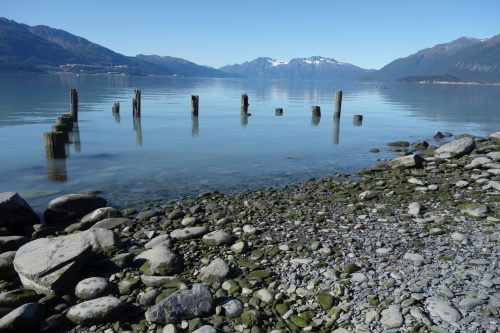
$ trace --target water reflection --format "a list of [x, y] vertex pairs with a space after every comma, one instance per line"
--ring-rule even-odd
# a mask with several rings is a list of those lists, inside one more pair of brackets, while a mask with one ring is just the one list
[[71, 142], [69, 143], [72, 143], [74, 147], [74, 151], [77, 153], [80, 153], [81, 151], [81, 147], [80, 134], [78, 122], [75, 122], [73, 125], [72, 131], [70, 133]]
[[242, 128], [246, 128], [248, 124], [248, 122], [249, 114], [245, 112], [242, 112], [240, 115], [240, 123]]
[[192, 137], [198, 137], [199, 135], [199, 120], [198, 116], [192, 115], [191, 118], [191, 123]]
[[118, 112], [114, 112], [112, 113], [114, 118], [114, 119], [116, 123], [120, 123], [121, 121], [120, 113]]
[[356, 126], [362, 126], [363, 118], [363, 116], [361, 115], [354, 115], [353, 118], [353, 125]]
[[63, 183], [67, 182], [67, 178], [66, 158], [60, 158], [56, 159], [47, 157], [46, 159], [47, 169], [47, 178], [49, 182], [54, 183]]
[[339, 138], [340, 122], [340, 118], [334, 118], [333, 123], [333, 131], [332, 140], [333, 144], [339, 144]]
[[139, 117], [133, 117], [133, 126], [136, 138], [136, 144], [142, 146], [143, 146], [142, 131], [141, 118]]
[[321, 118], [322, 117], [313, 114], [311, 117], [311, 126], [313, 126], [314, 127], [319, 125]]

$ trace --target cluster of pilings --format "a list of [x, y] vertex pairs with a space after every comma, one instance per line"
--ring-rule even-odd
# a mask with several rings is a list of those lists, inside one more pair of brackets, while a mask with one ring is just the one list
[[57, 117], [56, 123], [51, 126], [51, 131], [44, 133], [45, 152], [47, 163], [47, 170], [48, 180], [52, 182], [63, 182], [67, 181], [66, 163], [65, 159], [69, 156], [69, 151], [68, 144], [73, 143], [77, 153], [81, 150], [78, 123], [78, 93], [76, 89], [70, 89], [70, 112]]

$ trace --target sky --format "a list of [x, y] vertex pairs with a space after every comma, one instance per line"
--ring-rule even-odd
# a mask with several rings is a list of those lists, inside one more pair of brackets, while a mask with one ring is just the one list
[[98, 0], [73, 1], [61, 0], [0, 0], [0, 16], [30, 25], [47, 25], [67, 31], [126, 55], [155, 54], [179, 57], [201, 64], [215, 67], [248, 61], [261, 56], [267, 56], [280, 60], [318, 55], [354, 64], [361, 67], [378, 69], [397, 58], [407, 56], [421, 49], [448, 42], [462, 36], [485, 38], [500, 34], [500, 0], [360, 0], [336, 1], [293, 0], [251, 1], [185, 0], [181, 1], [163, 0]]

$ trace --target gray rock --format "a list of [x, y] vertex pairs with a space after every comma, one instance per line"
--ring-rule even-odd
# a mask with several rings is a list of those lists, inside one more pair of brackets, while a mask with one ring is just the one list
[[380, 192], [376, 191], [365, 191], [359, 194], [359, 198], [362, 200], [370, 200], [376, 198], [380, 196]]
[[200, 226], [202, 227], [188, 227], [181, 229], [177, 229], [173, 231], [170, 233], [170, 237], [177, 240], [186, 240], [198, 238], [202, 237], [205, 234], [209, 231], [208, 227], [204, 226]]
[[496, 152], [491, 152], [486, 155], [492, 160], [495, 161], [500, 161], [500, 151], [494, 151]]
[[89, 213], [83, 217], [82, 218], [80, 222], [84, 224], [88, 224], [91, 225], [95, 224], [95, 223], [107, 218], [114, 218], [121, 217], [122, 213], [118, 210], [114, 208], [110, 207], [103, 207], [95, 210]]
[[240, 316], [243, 311], [243, 304], [238, 298], [230, 297], [231, 298], [224, 299], [221, 304], [224, 310], [226, 316], [230, 318], [234, 318]]
[[118, 288], [119, 292], [123, 295], [128, 294], [139, 285], [140, 281], [140, 277], [130, 277], [122, 280], [118, 283]]
[[81, 281], [76, 285], [75, 290], [75, 296], [80, 299], [87, 300], [94, 299], [105, 295], [109, 293], [111, 289], [111, 285], [107, 279], [100, 277], [90, 277], [92, 278], [87, 278]]
[[0, 293], [0, 307], [15, 308], [27, 303], [36, 302], [40, 297], [36, 292], [30, 289], [14, 289], [16, 290], [8, 291]]
[[476, 157], [466, 166], [470, 168], [475, 168], [483, 165], [492, 162], [492, 160], [486, 157]]
[[390, 305], [387, 309], [382, 311], [381, 314], [382, 316], [380, 321], [383, 326], [388, 329], [397, 328], [401, 327], [402, 326], [404, 322], [400, 307], [399, 305]]
[[130, 219], [126, 218], [106, 218], [94, 224], [90, 229], [101, 228], [110, 230], [125, 224], [131, 224], [132, 222]]
[[437, 158], [458, 158], [464, 155], [468, 154], [473, 151], [476, 146], [474, 139], [469, 137], [464, 137], [446, 144], [442, 146], [435, 150], [434, 156]]
[[461, 318], [460, 313], [447, 302], [436, 298], [428, 298], [426, 301], [426, 308], [429, 313], [434, 316], [441, 318], [441, 320], [445, 321], [449, 323], [454, 323], [458, 322]]
[[100, 197], [90, 194], [69, 194], [56, 198], [49, 202], [48, 208], [44, 213], [46, 224], [68, 224], [75, 219], [80, 218], [97, 209], [106, 206], [106, 200]]
[[264, 288], [263, 288], [253, 293], [253, 296], [258, 299], [264, 303], [270, 303], [273, 299], [273, 295], [268, 289]]
[[220, 230], [216, 230], [216, 231], [211, 232], [203, 236], [202, 240], [205, 244], [213, 246], [224, 245], [229, 245], [233, 243], [234, 239], [234, 237], [230, 234], [224, 231]]
[[83, 302], [73, 306], [69, 309], [66, 315], [70, 321], [76, 324], [88, 326], [113, 320], [120, 316], [125, 307], [125, 303], [113, 296], [107, 296]]
[[191, 290], [179, 290], [169, 296], [158, 304], [148, 309], [145, 314], [146, 319], [150, 322], [161, 324], [179, 323], [181, 320], [204, 316], [211, 313], [214, 303], [212, 295], [208, 286], [201, 284], [194, 284]]
[[196, 224], [197, 219], [194, 217], [184, 217], [181, 223], [184, 226], [191, 226], [195, 224]]
[[478, 204], [462, 204], [457, 207], [460, 211], [461, 212], [467, 215], [474, 217], [484, 217], [488, 211], [488, 207], [486, 205]]
[[22, 231], [24, 227], [40, 223], [39, 219], [32, 209], [18, 193], [12, 192], [4, 192], [0, 194], [0, 226], [15, 231]]
[[164, 246], [169, 247], [171, 246], [170, 242], [170, 238], [169, 235], [161, 235], [154, 238], [143, 246], [147, 249], [150, 249], [161, 244], [166, 245]]
[[0, 254], [1, 252], [10, 251], [14, 251], [19, 249], [22, 245], [26, 244], [29, 240], [29, 238], [24, 236], [0, 236]]
[[183, 267], [183, 260], [180, 256], [165, 245], [159, 245], [139, 254], [134, 260], [134, 263], [142, 265], [140, 269], [143, 273], [151, 275], [170, 275], [182, 271]]
[[421, 205], [417, 202], [413, 202], [409, 204], [408, 209], [408, 213], [412, 215], [419, 215], [421, 211]]
[[1, 255], [8, 254], [10, 254], [8, 256], [0, 257], [0, 280], [5, 280], [16, 275], [13, 264], [14, 254], [15, 256], [15, 251], [8, 251]]
[[403, 259], [413, 261], [420, 261], [420, 262], [424, 260], [424, 257], [422, 255], [414, 253], [405, 253], [405, 256], [404, 254]]
[[38, 331], [36, 328], [42, 318], [44, 312], [43, 309], [43, 305], [36, 303], [27, 303], [15, 309], [4, 316], [0, 320], [0, 331], [25, 332], [31, 332], [34, 330]]
[[200, 280], [208, 282], [219, 281], [223, 281], [227, 276], [229, 272], [229, 265], [223, 260], [219, 258], [216, 258], [208, 265], [200, 269]]
[[469, 308], [484, 304], [485, 302], [485, 300], [481, 298], [474, 294], [470, 294], [460, 301], [459, 306], [463, 308]]
[[465, 235], [461, 233], [457, 232], [454, 232], [450, 235], [451, 237], [454, 241], [463, 242], [461, 241], [465, 240]]
[[491, 139], [495, 141], [500, 143], [500, 131], [498, 132], [497, 132], [490, 134], [489, 138], [490, 136], [490, 140]]
[[143, 305], [147, 306], [154, 305], [156, 297], [160, 294], [160, 290], [158, 289], [153, 289], [139, 295], [139, 297], [138, 299], [140, 304]]
[[149, 210], [141, 212], [138, 215], [137, 213], [136, 219], [139, 220], [148, 220], [154, 216], [156, 216], [159, 212], [155, 209], [151, 209], [153, 210]]
[[143, 284], [149, 287], [178, 287], [182, 282], [183, 284], [182, 279], [176, 276], [159, 276], [141, 275], [141, 280]]
[[392, 160], [388, 163], [388, 166], [392, 168], [421, 168], [423, 164], [424, 159], [419, 155], [417, 154], [412, 154], [414, 155], [410, 155], [398, 157]]
[[205, 325], [193, 331], [193, 333], [217, 333], [217, 330], [213, 327], [209, 325]]
[[24, 286], [29, 289], [33, 289], [40, 293], [52, 294], [57, 293], [73, 286], [78, 274], [95, 253], [109, 253], [117, 250], [121, 245], [118, 236], [111, 231], [103, 229], [93, 229], [86, 231], [70, 235], [51, 238], [41, 238], [28, 243], [22, 246], [17, 252], [14, 259], [14, 267], [18, 274]]

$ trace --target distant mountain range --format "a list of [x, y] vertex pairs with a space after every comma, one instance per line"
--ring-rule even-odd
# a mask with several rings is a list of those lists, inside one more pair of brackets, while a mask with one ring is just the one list
[[241, 64], [237, 64], [225, 66], [219, 69], [227, 73], [240, 75], [244, 77], [259, 78], [290, 79], [330, 79], [334, 78], [351, 79], [361, 79], [374, 71], [358, 67], [351, 64], [340, 62], [332, 58], [328, 58], [319, 56], [314, 56], [309, 58], [295, 58], [288, 61], [281, 61], [267, 57], [263, 57]]
[[413, 81], [418, 77], [452, 77], [461, 81], [491, 81], [500, 82], [500, 34], [488, 39], [481, 39], [462, 37], [452, 42], [425, 49], [407, 57], [394, 60], [379, 70], [364, 69], [348, 63], [338, 61], [332, 58], [317, 56], [306, 58], [295, 58], [288, 61], [282, 61], [267, 57], [262, 57], [240, 64], [229, 65], [216, 69], [211, 67], [198, 65], [183, 59], [166, 56], [148, 55], [126, 56], [62, 30], [44, 26], [30, 26], [0, 17], [0, 72], [19, 72], [42, 73], [67, 72], [93, 74], [161, 75], [197, 77], [232, 77], [298, 79], [395, 80], [411, 77]]
[[30, 26], [0, 17], [0, 72], [29, 72], [33, 73], [58, 72], [69, 72], [95, 74], [161, 75], [183, 76], [220, 77], [234, 77], [234, 75], [223, 72], [207, 66], [201, 66], [180, 58], [139, 55], [135, 57], [124, 56], [109, 49], [59, 29], [55, 29], [47, 26]]

